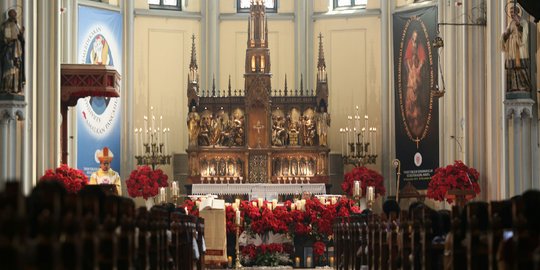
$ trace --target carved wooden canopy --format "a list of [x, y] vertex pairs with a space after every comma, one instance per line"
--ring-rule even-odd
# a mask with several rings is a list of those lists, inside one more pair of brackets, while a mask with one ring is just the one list
[[61, 101], [68, 106], [72, 106], [76, 105], [78, 99], [90, 96], [115, 97], [119, 97], [120, 83], [121, 78], [118, 72], [113, 68], [109, 66], [84, 64], [61, 64]]

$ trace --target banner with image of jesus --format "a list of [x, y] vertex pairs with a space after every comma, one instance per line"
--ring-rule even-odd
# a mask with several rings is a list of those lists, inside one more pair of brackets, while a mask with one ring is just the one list
[[432, 47], [431, 41], [437, 36], [437, 7], [433, 6], [409, 11], [398, 12], [393, 15], [393, 31], [395, 98], [395, 125], [396, 157], [401, 163], [401, 171], [400, 188], [410, 181], [417, 189], [425, 189], [439, 164], [439, 145], [438, 100], [432, 94], [437, 85], [437, 49]]

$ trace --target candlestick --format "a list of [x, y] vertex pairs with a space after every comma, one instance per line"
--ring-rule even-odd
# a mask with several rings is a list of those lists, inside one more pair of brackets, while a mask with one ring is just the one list
[[333, 268], [335, 263], [335, 261], [334, 256], [330, 256], [329, 259], [329, 264], [330, 264], [329, 266]]
[[240, 210], [236, 210], [236, 225], [240, 225], [241, 221], [241, 214]]
[[300, 264], [301, 260], [300, 262], [300, 257], [295, 257], [295, 266], [296, 268], [300, 268], [301, 266]]
[[375, 191], [373, 186], [368, 186], [367, 189], [367, 195], [368, 207], [371, 208], [373, 203], [375, 199]]
[[179, 189], [176, 181], [173, 181], [172, 184], [172, 188], [171, 186], [172, 192], [172, 196], [178, 196], [179, 194]]
[[346, 154], [348, 157], [349, 153], [349, 128], [347, 127], [346, 126], [345, 130], [347, 138], [346, 149]]

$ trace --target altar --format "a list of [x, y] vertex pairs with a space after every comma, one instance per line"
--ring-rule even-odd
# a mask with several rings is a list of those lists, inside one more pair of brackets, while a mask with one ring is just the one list
[[273, 184], [251, 183], [244, 184], [193, 184], [191, 193], [194, 195], [204, 195], [208, 194], [221, 195], [248, 195], [252, 198], [262, 198], [269, 200], [276, 198], [280, 195], [289, 195], [302, 194], [305, 192], [315, 195], [321, 195], [326, 194], [326, 185], [323, 183], [301, 184]]

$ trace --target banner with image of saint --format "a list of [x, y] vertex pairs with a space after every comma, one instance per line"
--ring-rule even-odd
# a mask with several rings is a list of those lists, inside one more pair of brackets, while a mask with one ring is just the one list
[[[122, 112], [120, 98], [97, 97], [86, 97], [79, 100], [76, 107], [77, 113], [76, 121], [77, 129], [77, 168], [83, 170], [86, 175], [90, 176], [92, 172], [97, 171], [100, 165], [96, 157], [96, 151], [108, 146], [114, 156], [110, 167], [115, 171], [120, 172], [121, 134]], [[106, 65], [114, 67], [122, 76], [122, 43], [122, 16], [119, 12], [78, 5], [78, 51], [77, 62], [84, 64]]]
[[437, 6], [423, 8], [395, 13], [393, 17], [394, 78], [395, 86], [395, 126], [396, 158], [400, 160], [401, 166], [400, 188], [409, 182], [418, 189], [426, 189], [434, 170], [439, 166], [439, 134], [438, 111], [438, 100], [431, 92], [436, 88], [438, 78], [437, 74], [438, 61], [436, 48], [433, 48], [431, 43], [437, 34]]

